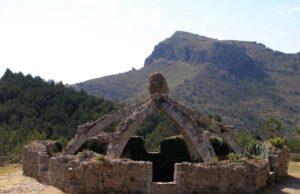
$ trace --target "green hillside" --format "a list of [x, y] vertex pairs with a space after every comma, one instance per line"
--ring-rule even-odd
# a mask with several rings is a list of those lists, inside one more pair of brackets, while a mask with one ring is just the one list
[[23, 146], [23, 144], [35, 139], [57, 139], [64, 143], [70, 138], [74, 136], [77, 126], [86, 122], [97, 119], [101, 115], [115, 109], [114, 104], [110, 101], [105, 100], [102, 98], [90, 96], [83, 91], [77, 92], [72, 88], [67, 87], [60, 83], [56, 83], [53, 81], [45, 81], [39, 77], [34, 77], [20, 73], [13, 73], [8, 69], [0, 80], [0, 156], [14, 154], [19, 154]]
[[290, 135], [293, 127], [300, 126], [300, 54], [288, 54], [272, 50], [264, 45], [256, 42], [226, 40], [222, 41], [184, 32], [177, 32], [169, 38], [156, 45], [152, 53], [145, 61], [145, 65], [141, 69], [95, 79], [79, 83], [74, 86], [77, 90], [84, 89], [88, 94], [99, 96], [118, 101], [127, 101], [132, 102], [148, 95], [147, 86], [148, 75], [157, 70], [164, 74], [168, 82], [170, 90], [170, 96], [196, 110], [209, 114], [219, 114], [225, 122], [232, 124], [241, 129], [262, 136], [261, 128], [262, 122], [270, 116], [278, 117], [283, 123], [282, 134]]

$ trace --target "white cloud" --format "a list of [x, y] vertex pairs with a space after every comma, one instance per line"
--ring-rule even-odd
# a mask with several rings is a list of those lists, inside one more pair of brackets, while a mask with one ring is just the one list
[[292, 6], [284, 4], [280, 5], [279, 5], [274, 9], [276, 13], [286, 18], [292, 18], [293, 16], [293, 14], [298, 13], [300, 13], [300, 6]]

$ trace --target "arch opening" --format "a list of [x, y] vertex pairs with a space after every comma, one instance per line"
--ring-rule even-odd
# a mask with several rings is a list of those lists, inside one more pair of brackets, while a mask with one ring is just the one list
[[174, 167], [175, 163], [186, 162], [192, 162], [188, 148], [185, 141], [186, 141], [181, 134], [181, 132], [173, 121], [161, 110], [158, 110], [146, 118], [142, 124], [137, 128], [127, 143], [121, 155], [121, 158], [127, 158], [138, 161], [148, 161], [152, 162], [153, 170], [153, 182], [168, 182], [173, 181], [174, 173]]
[[174, 181], [174, 167], [175, 163], [188, 162], [192, 162], [190, 155], [184, 140], [182, 136], [178, 135], [163, 139], [160, 143], [160, 148], [159, 152], [149, 152], [145, 149], [144, 144], [145, 143], [144, 138], [139, 136], [135, 136], [131, 137], [122, 153], [121, 158], [127, 158], [138, 161], [148, 161], [152, 162], [153, 167], [153, 171], [152, 182], [170, 182]]

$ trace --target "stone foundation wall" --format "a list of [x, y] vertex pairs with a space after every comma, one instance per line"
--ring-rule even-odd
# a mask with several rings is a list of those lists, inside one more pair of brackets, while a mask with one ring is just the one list
[[25, 146], [24, 145], [22, 156], [22, 164], [23, 174], [34, 178], [38, 179], [38, 159], [39, 151], [45, 149], [44, 146], [37, 142], [32, 142], [32, 143]]
[[[35, 178], [45, 184], [49, 184], [55, 186], [68, 193], [75, 194], [111, 193], [118, 194], [126, 193], [155, 194], [186, 194], [207, 193], [211, 194], [242, 193], [254, 193], [266, 185], [270, 172], [269, 160], [246, 160], [235, 162], [224, 161], [215, 163], [181, 163], [175, 164], [174, 182], [162, 183], [152, 182], [152, 163], [144, 161], [133, 161], [128, 159], [102, 160], [98, 158], [96, 153], [89, 151], [85, 152], [81, 152], [76, 155], [66, 155], [53, 152], [53, 143], [45, 142], [34, 142], [24, 147], [23, 158], [23, 168], [24, 174]], [[281, 177], [286, 174], [286, 168], [288, 152], [284, 151], [278, 152], [273, 162], [277, 160], [277, 176]]]
[[137, 162], [129, 160], [119, 160], [119, 159], [108, 161], [98, 161], [94, 156], [79, 160], [77, 156], [70, 156], [60, 155], [50, 159], [49, 172], [50, 179], [49, 184], [53, 185], [68, 193], [76, 194], [83, 193], [100, 193], [104, 194], [115, 193], [121, 194], [122, 193], [150, 193], [150, 185], [152, 181], [152, 164], [149, 162], [141, 161]]
[[25, 175], [33, 177], [42, 182], [47, 182], [48, 176], [48, 172], [49, 160], [52, 155], [59, 151], [61, 151], [61, 146], [58, 142], [54, 141], [35, 141], [25, 146], [24, 147], [22, 155], [22, 164], [23, 172]]
[[258, 190], [262, 187], [265, 186], [269, 175], [269, 163], [266, 159], [265, 161], [254, 161], [234, 163], [226, 161], [215, 164], [200, 163], [196, 164], [186, 163], [180, 163], [175, 165], [175, 174], [174, 178], [177, 185], [176, 188], [176, 193], [180, 194], [189, 193], [213, 194], [221, 193], [219, 194], [234, 193], [253, 193]]
[[93, 152], [83, 152], [76, 155], [53, 154], [53, 143], [49, 142], [35, 141], [30, 144], [25, 146], [23, 152], [23, 174], [32, 177], [45, 184], [49, 184], [55, 186], [68, 193], [75, 194], [79, 194], [83, 193], [90, 194], [97, 193], [108, 194], [113, 193], [117, 194], [128, 193], [141, 193], [149, 194], [152, 180], [152, 163], [144, 161], [120, 160], [121, 159], [99, 161], [96, 154]]
[[272, 151], [272, 153], [270, 157], [270, 163], [271, 171], [275, 172], [275, 180], [279, 180], [288, 175], [288, 171], [289, 157], [289, 152], [288, 148], [284, 146], [280, 149], [276, 149]]
[[174, 182], [152, 182], [151, 187], [151, 194], [175, 194], [176, 192], [176, 183]]

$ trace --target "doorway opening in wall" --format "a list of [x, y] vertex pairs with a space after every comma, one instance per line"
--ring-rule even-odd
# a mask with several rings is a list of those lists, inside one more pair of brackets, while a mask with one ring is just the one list
[[[193, 163], [194, 162], [202, 162], [200, 161], [192, 161], [191, 157], [184, 139], [181, 135], [177, 135], [172, 137], [164, 138], [160, 143], [160, 147], [159, 151], [147, 151], [144, 145], [145, 141], [143, 137], [139, 136], [134, 136], [130, 138], [122, 154], [121, 158], [129, 158], [133, 160], [140, 161], [151, 161], [153, 168], [153, 182], [170, 182], [174, 181], [174, 167], [176, 163], [187, 162]], [[217, 137], [212, 137], [210, 140], [214, 150], [219, 160], [224, 160], [228, 154], [232, 151], [228, 145], [221, 138]]]
[[174, 173], [174, 167], [175, 163], [185, 162], [189, 162], [191, 161], [189, 153], [186, 145], [184, 140], [182, 136], [180, 136], [180, 132], [178, 128], [175, 124], [166, 114], [161, 111], [157, 111], [146, 119], [135, 131], [134, 135], [136, 135], [129, 140], [123, 151], [122, 157], [129, 158], [133, 160], [151, 161], [153, 168], [153, 182], [168, 182], [173, 181]]
[[125, 147], [121, 157], [124, 158], [129, 158], [133, 160], [144, 161], [151, 161], [153, 168], [153, 182], [170, 182], [174, 181], [174, 167], [175, 163], [186, 162], [192, 162], [186, 145], [182, 136], [175, 136], [163, 139], [160, 144], [160, 152], [149, 152], [145, 149], [144, 144], [144, 138], [140, 136], [132, 136]]

